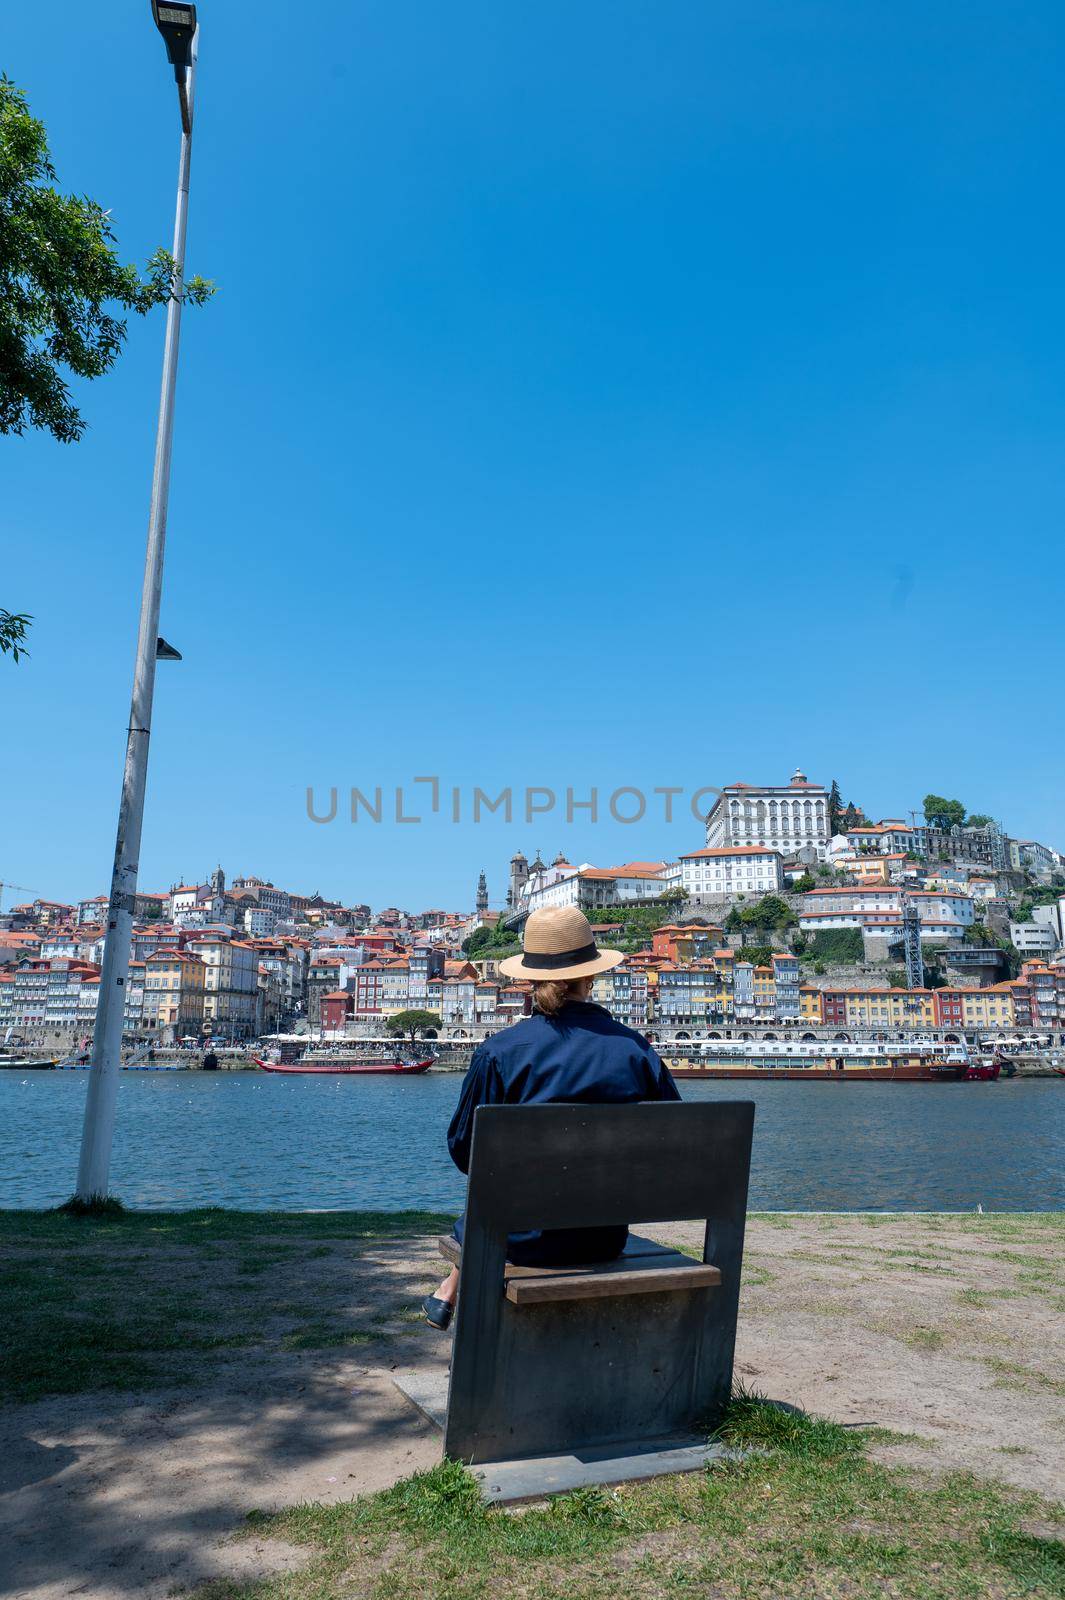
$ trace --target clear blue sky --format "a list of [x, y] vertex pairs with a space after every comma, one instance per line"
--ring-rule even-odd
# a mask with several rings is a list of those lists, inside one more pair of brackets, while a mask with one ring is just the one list
[[[1063, 845], [1062, 657], [1065, 389], [1060, 188], [1065, 17], [1059, 4], [861, 3], [488, 5], [258, 4], [204, 0], [189, 262], [221, 285], [214, 304], [185, 318], [163, 624], [185, 663], [160, 669], [140, 877], [147, 888], [224, 867], [379, 905], [468, 905], [482, 865], [498, 902], [513, 847], [600, 861], [673, 855], [702, 841], [692, 819], [628, 828], [577, 823], [314, 827], [304, 816], [305, 787], [394, 785], [433, 772], [449, 785], [643, 786], [784, 780], [797, 763], [876, 815], [902, 814], [932, 788], [1002, 818], [1010, 832]], [[119, 368], [78, 395], [91, 425], [81, 445], [2, 441], [3, 605], [35, 613], [30, 660], [0, 665], [2, 876], [56, 898], [107, 891], [142, 563], [162, 334], [161, 315], [135, 326]], [[146, 0], [85, 9], [59, 0], [6, 17], [4, 64], [47, 123], [61, 183], [110, 205], [127, 259], [169, 243], [177, 149], [177, 100]]]

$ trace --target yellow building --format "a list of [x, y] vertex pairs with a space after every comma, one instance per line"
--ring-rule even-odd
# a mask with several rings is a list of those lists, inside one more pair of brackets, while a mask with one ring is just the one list
[[753, 969], [752, 983], [756, 1012], [756, 1018], [775, 1019], [776, 1007], [776, 990], [773, 969], [768, 966], [757, 966]]
[[720, 948], [714, 952], [713, 963], [715, 986], [711, 1003], [712, 1007], [725, 1024], [731, 1023], [734, 1017], [734, 973], [735, 957], [732, 949]]
[[925, 1031], [936, 1026], [934, 991], [922, 989], [911, 990], [890, 988], [886, 989], [826, 991], [831, 1000], [825, 1007], [826, 1020], [845, 1020], [847, 1026], [877, 1030]]
[[888, 861], [885, 856], [859, 856], [845, 866], [847, 873], [859, 885], [887, 884], [889, 880], [889, 870]]
[[1015, 1016], [1012, 986], [1008, 983], [1001, 983], [987, 988], [961, 989], [963, 1017], [963, 1026], [967, 1028], [995, 1030], [1014, 1026]]
[[800, 1018], [803, 1022], [815, 1025], [822, 1025], [824, 1018], [823, 1013], [821, 991], [811, 985], [800, 985], [799, 994]]
[[142, 1013], [144, 1027], [150, 1031], [168, 1034], [171, 1039], [201, 1032], [203, 1021], [206, 965], [203, 960], [185, 951], [161, 948], [146, 959]]

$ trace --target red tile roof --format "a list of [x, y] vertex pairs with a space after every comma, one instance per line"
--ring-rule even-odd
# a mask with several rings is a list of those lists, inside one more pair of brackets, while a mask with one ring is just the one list
[[704, 848], [696, 851], [683, 853], [679, 859], [686, 860], [707, 858], [744, 856], [757, 855], [762, 856], [771, 855], [780, 856], [780, 851], [762, 846], [744, 846], [736, 847]]

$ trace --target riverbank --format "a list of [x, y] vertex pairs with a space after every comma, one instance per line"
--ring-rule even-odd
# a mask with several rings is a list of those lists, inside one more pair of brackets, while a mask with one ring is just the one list
[[[394, 1366], [446, 1367], [449, 1344], [418, 1320], [418, 1302], [441, 1270], [432, 1238], [450, 1219], [433, 1213], [208, 1213], [137, 1213], [96, 1221], [32, 1212], [0, 1212], [0, 1311], [6, 1336], [0, 1360], [0, 1548], [19, 1600], [158, 1599], [214, 1581], [211, 1600], [324, 1600], [414, 1592], [424, 1583], [469, 1596], [499, 1594], [491, 1564], [476, 1576], [497, 1524], [471, 1530], [471, 1583], [454, 1588], [462, 1564], [444, 1531], [412, 1538], [406, 1518], [418, 1497], [343, 1507], [439, 1461], [439, 1436], [396, 1394], [388, 1375]], [[943, 1538], [959, 1545], [939, 1573], [893, 1592], [921, 1596], [1042, 1593], [990, 1558], [980, 1540], [1000, 1524], [1041, 1560], [1051, 1514], [1029, 1497], [1063, 1497], [1062, 1215], [770, 1215], [751, 1217], [740, 1318], [737, 1378], [747, 1386], [869, 1434], [862, 1466], [834, 1456], [815, 1472], [789, 1456], [770, 1467], [746, 1466], [723, 1500], [709, 1480], [661, 1485], [577, 1504], [572, 1531], [590, 1514], [609, 1550], [606, 1572], [544, 1538], [523, 1563], [501, 1548], [513, 1592], [591, 1596], [661, 1592], [685, 1576], [722, 1597], [760, 1590], [800, 1598], [840, 1593], [836, 1563], [847, 1560], [851, 1595], [892, 1593], [889, 1580]], [[821, 1554], [794, 1544], [812, 1495], [819, 1505]], [[271, 1513], [312, 1502], [311, 1508], [242, 1529], [248, 1512]], [[692, 1250], [695, 1234], [681, 1225], [656, 1231]], [[436, 1509], [464, 1491], [431, 1479]], [[712, 1553], [728, 1547], [719, 1586], [711, 1582]], [[831, 1487], [839, 1513], [820, 1503]], [[922, 1507], [922, 1529], [907, 1530]]]

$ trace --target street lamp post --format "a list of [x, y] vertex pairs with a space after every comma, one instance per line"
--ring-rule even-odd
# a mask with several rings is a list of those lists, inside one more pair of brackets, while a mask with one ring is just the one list
[[170, 472], [188, 205], [195, 74], [198, 37], [195, 5], [152, 0], [153, 16], [165, 42], [178, 86], [182, 126], [173, 248], [174, 271], [167, 313], [159, 412], [138, 637], [105, 943], [75, 1196], [83, 1203], [107, 1197], [143, 816], [156, 661], [177, 655], [158, 637]]

